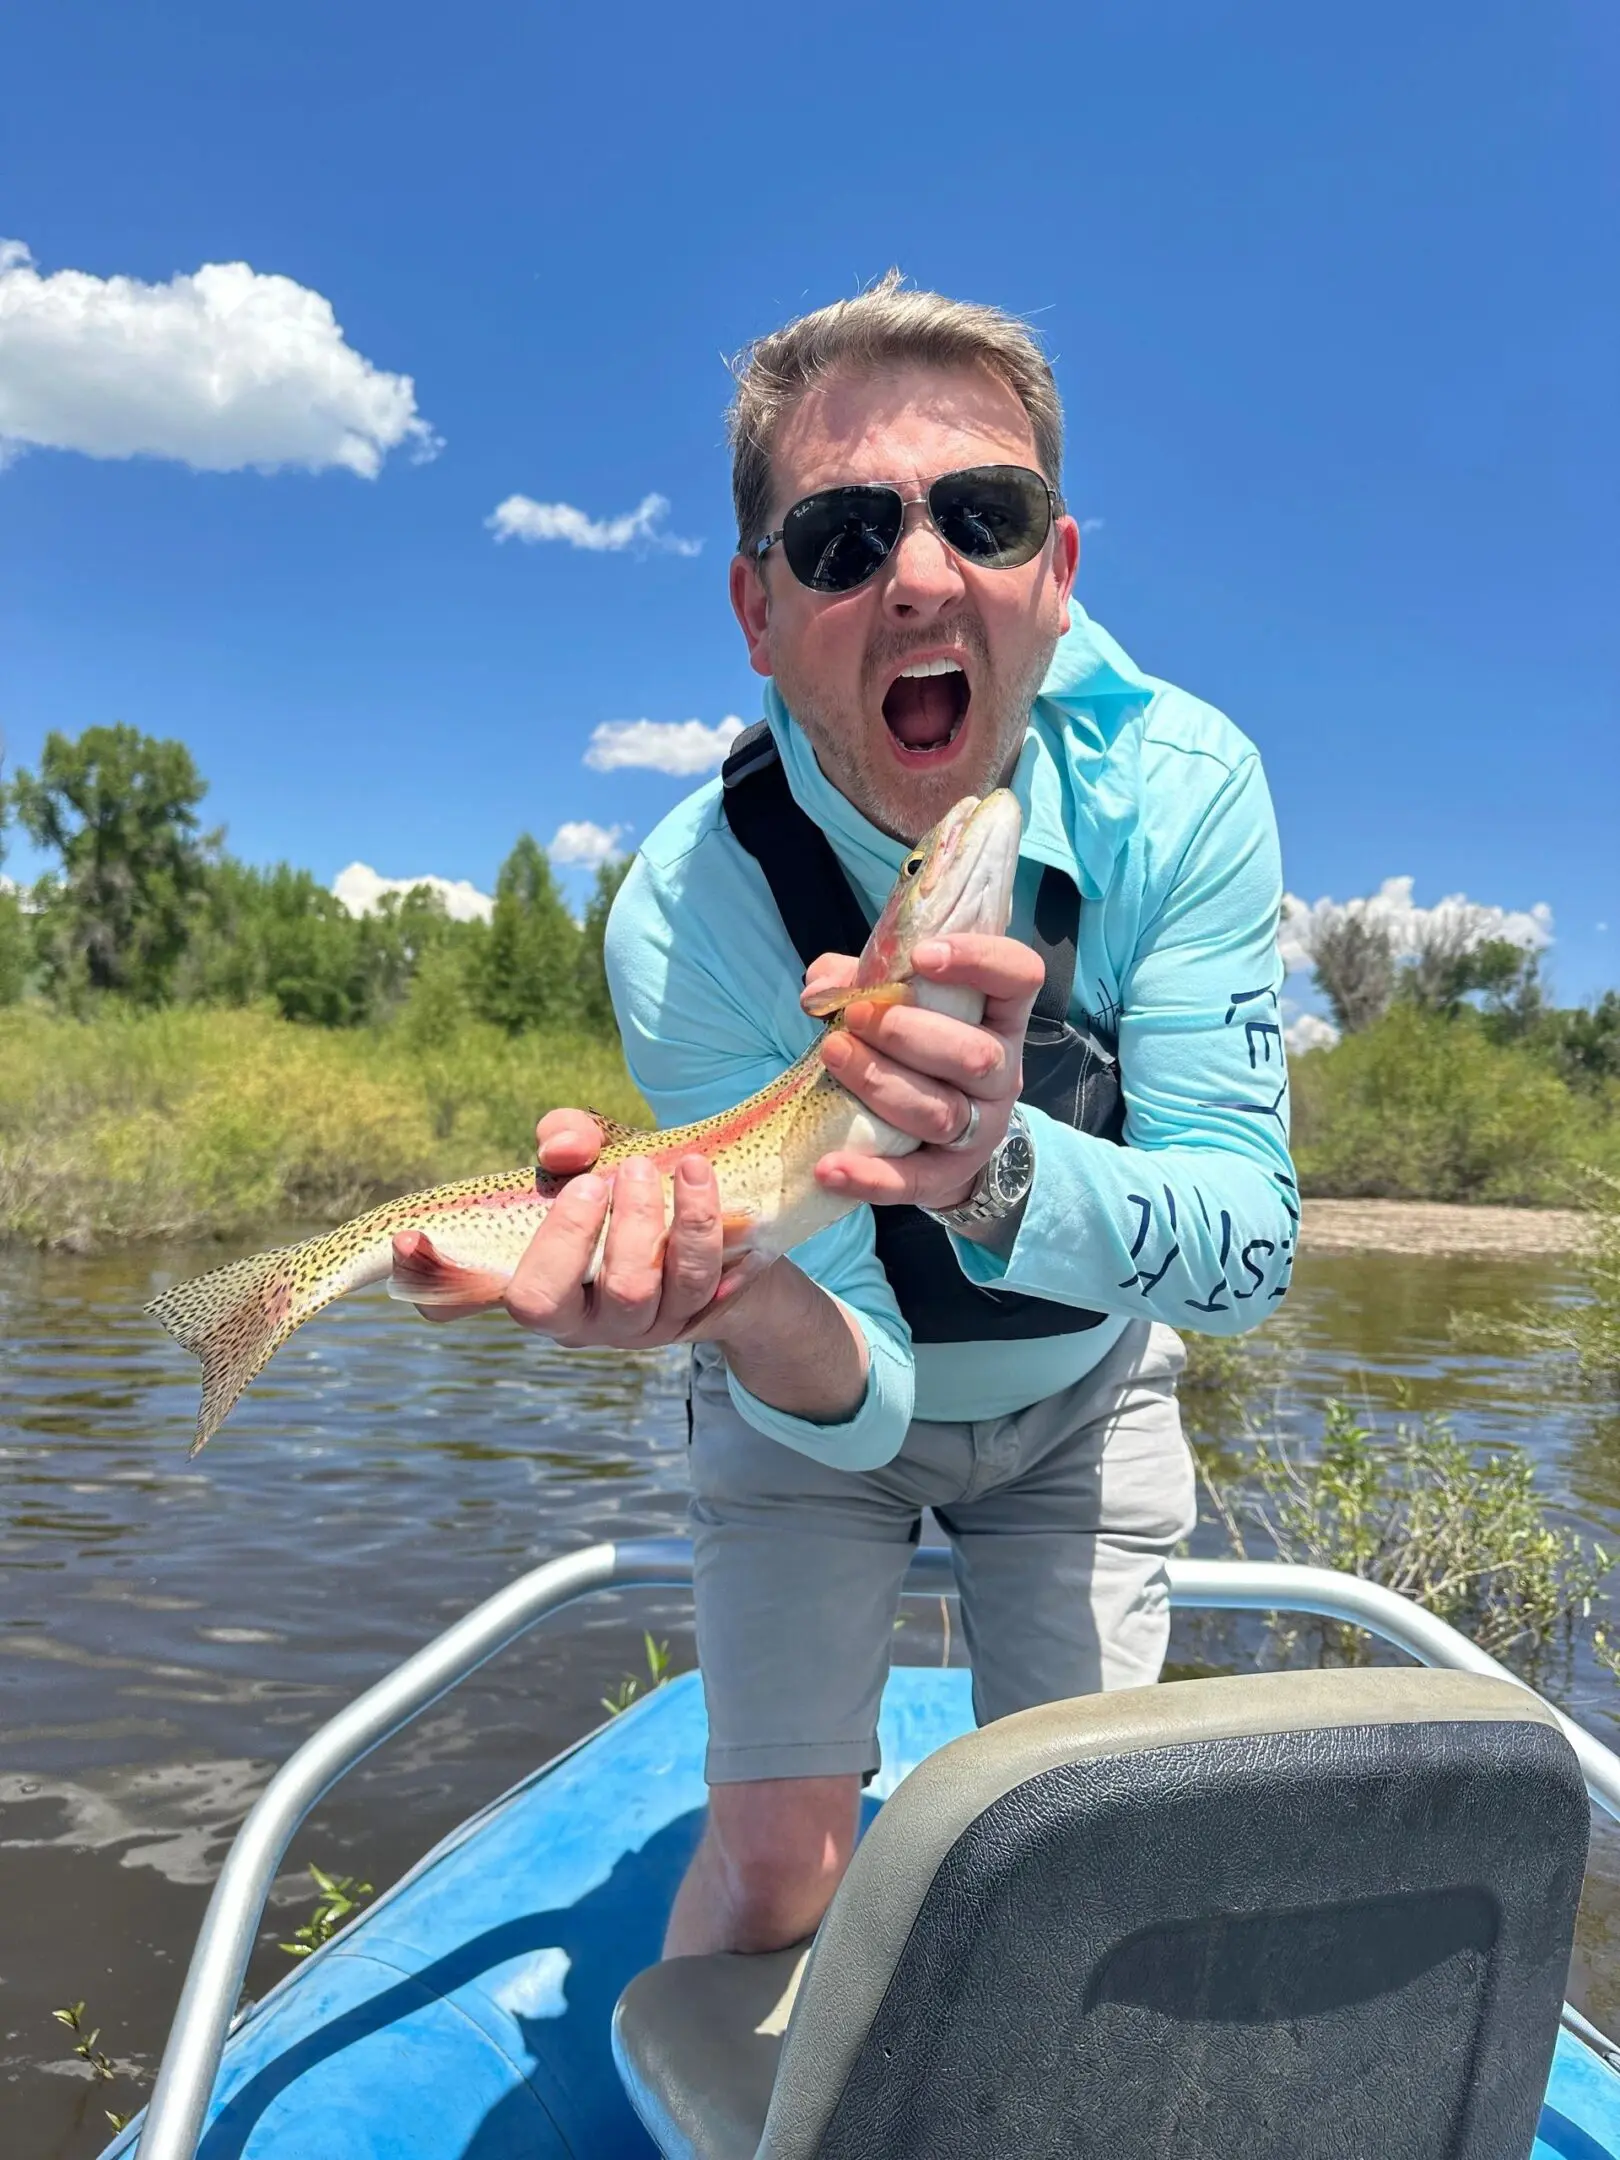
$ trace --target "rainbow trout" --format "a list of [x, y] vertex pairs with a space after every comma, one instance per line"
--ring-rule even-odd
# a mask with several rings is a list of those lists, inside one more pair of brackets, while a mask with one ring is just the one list
[[[168, 1288], [145, 1308], [201, 1360], [203, 1389], [193, 1454], [205, 1444], [270, 1357], [306, 1320], [343, 1293], [382, 1280], [404, 1302], [453, 1310], [497, 1304], [520, 1259], [566, 1180], [529, 1168], [453, 1183], [393, 1200], [322, 1236], [234, 1262]], [[827, 1070], [820, 1054], [825, 1031], [793, 1066], [734, 1109], [699, 1123], [651, 1132], [607, 1122], [596, 1170], [611, 1179], [615, 1167], [633, 1155], [648, 1156], [664, 1174], [666, 1221], [673, 1212], [672, 1175], [682, 1157], [699, 1152], [715, 1164], [724, 1216], [724, 1267], [756, 1266], [781, 1255], [860, 1204], [822, 1189], [812, 1174], [818, 1158], [832, 1151], [899, 1157], [920, 1145], [873, 1114]], [[1022, 823], [1014, 795], [1001, 789], [982, 799], [966, 797], [912, 850], [861, 956], [854, 985], [815, 1000], [811, 1009], [835, 1027], [852, 1001], [913, 1002], [977, 1023], [984, 1008], [979, 994], [913, 979], [910, 954], [921, 940], [954, 932], [1005, 932]]]

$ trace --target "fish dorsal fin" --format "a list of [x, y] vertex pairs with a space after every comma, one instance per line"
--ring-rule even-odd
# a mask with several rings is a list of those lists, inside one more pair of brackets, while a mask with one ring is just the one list
[[610, 1117], [592, 1108], [587, 1108], [586, 1114], [593, 1118], [602, 1130], [604, 1148], [636, 1142], [647, 1137], [645, 1129], [636, 1127]]

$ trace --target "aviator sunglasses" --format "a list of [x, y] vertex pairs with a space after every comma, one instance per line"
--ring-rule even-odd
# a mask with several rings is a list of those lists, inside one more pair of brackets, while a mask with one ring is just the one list
[[781, 528], [758, 541], [749, 552], [757, 567], [779, 542], [794, 577], [809, 589], [823, 593], [846, 593], [866, 582], [892, 554], [901, 537], [907, 507], [922, 502], [935, 532], [950, 551], [976, 567], [1000, 569], [1025, 565], [1040, 552], [1060, 503], [1056, 491], [1040, 473], [1014, 465], [989, 465], [949, 472], [934, 480], [923, 495], [904, 498], [894, 486], [856, 483], [818, 491], [797, 502], [785, 514]]

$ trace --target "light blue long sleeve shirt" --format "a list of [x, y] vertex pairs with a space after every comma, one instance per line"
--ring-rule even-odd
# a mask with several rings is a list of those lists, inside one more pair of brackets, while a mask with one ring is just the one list
[[[913, 1345], [875, 1251], [871, 1211], [864, 1206], [795, 1250], [792, 1258], [855, 1317], [870, 1350], [866, 1395], [849, 1420], [825, 1425], [786, 1415], [730, 1379], [738, 1410], [760, 1432], [835, 1466], [867, 1470], [893, 1457], [912, 1418], [965, 1420], [1004, 1416], [1072, 1383], [1099, 1361], [1134, 1317], [1230, 1335], [1257, 1324], [1287, 1290], [1300, 1213], [1290, 1156], [1277, 930], [1282, 885], [1274, 816], [1256, 750], [1222, 713], [1138, 669], [1078, 607], [1033, 708], [1013, 784], [1025, 817], [1011, 931], [1027, 935], [1042, 867], [1053, 864], [1075, 878], [1083, 902], [1070, 1018], [1118, 1042], [1127, 1112], [1123, 1146], [1078, 1132], [1029, 1109], [1036, 1177], [1009, 1254], [952, 1240], [970, 1279], [1108, 1315], [1103, 1324], [1073, 1335], [982, 1343]], [[631, 1072], [662, 1126], [703, 1118], [730, 1107], [787, 1068], [819, 1031], [798, 1005], [803, 972], [758, 865], [729, 832], [717, 780], [691, 794], [648, 837], [619, 895], [607, 930], [607, 971]], [[772, 683], [765, 709], [794, 796], [821, 828], [874, 919], [907, 849], [874, 828], [828, 781]]]

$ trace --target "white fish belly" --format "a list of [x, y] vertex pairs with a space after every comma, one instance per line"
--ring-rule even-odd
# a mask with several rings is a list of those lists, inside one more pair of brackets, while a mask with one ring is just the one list
[[537, 1199], [519, 1206], [468, 1208], [439, 1216], [425, 1215], [419, 1223], [399, 1226], [420, 1229], [444, 1259], [460, 1267], [510, 1276], [548, 1212], [548, 1204]]
[[778, 1204], [762, 1218], [760, 1229], [750, 1241], [754, 1249], [778, 1257], [844, 1217], [862, 1202], [824, 1188], [814, 1177], [814, 1164], [824, 1154], [839, 1152], [896, 1159], [915, 1151], [921, 1143], [884, 1121], [840, 1089], [843, 1100], [819, 1121], [814, 1137], [814, 1153], [804, 1150], [802, 1174], [784, 1178]]

